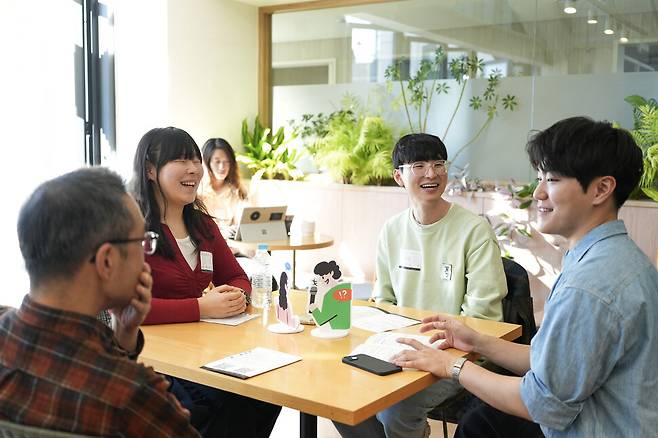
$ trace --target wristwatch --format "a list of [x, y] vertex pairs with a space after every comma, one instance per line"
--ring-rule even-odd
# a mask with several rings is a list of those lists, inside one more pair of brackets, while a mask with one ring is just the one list
[[451, 373], [451, 379], [454, 381], [459, 382], [459, 377], [464, 364], [467, 360], [467, 358], [465, 357], [461, 357], [457, 359], [456, 359], [452, 366]]

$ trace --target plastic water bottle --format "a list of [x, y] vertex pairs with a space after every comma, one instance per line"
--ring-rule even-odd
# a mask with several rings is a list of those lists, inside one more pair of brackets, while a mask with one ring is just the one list
[[257, 262], [258, 268], [252, 275], [251, 282], [252, 289], [251, 296], [251, 305], [257, 308], [265, 308], [269, 307], [271, 300], [272, 283], [271, 268], [270, 269], [271, 263], [270, 256], [267, 251], [268, 249], [268, 244], [258, 244], [257, 250], [253, 260]]

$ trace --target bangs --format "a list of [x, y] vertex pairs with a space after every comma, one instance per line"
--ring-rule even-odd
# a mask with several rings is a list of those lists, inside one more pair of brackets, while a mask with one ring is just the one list
[[196, 159], [201, 160], [201, 153], [194, 139], [186, 132], [180, 129], [172, 128], [166, 128], [165, 132], [161, 132], [160, 138], [156, 138], [154, 143], [159, 145], [159, 151], [155, 165], [160, 168], [170, 161], [181, 159], [191, 160]]
[[412, 148], [410, 148], [407, 152], [409, 162], [423, 161], [442, 160], [447, 159], [441, 153], [436, 146], [425, 143], [421, 143]]
[[420, 161], [443, 160], [447, 160], [447, 151], [442, 141], [434, 135], [421, 133], [409, 134], [402, 137], [397, 143], [393, 153], [393, 163], [396, 168], [403, 164]]

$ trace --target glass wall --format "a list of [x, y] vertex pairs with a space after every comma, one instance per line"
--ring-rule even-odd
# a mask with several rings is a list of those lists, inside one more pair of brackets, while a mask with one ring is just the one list
[[[632, 110], [624, 100], [627, 95], [638, 94], [648, 98], [658, 96], [658, 14], [655, 3], [648, 0], [581, 0], [570, 2], [550, 0], [409, 0], [362, 6], [274, 14], [272, 23], [273, 125], [277, 127], [292, 119], [298, 120], [304, 115], [338, 110], [346, 93], [358, 97], [369, 112], [381, 115], [401, 133], [417, 130], [418, 111], [410, 104], [408, 117], [404, 105], [400, 84], [394, 81], [387, 85], [387, 69], [394, 64], [402, 82], [415, 79], [424, 62], [437, 62], [424, 78], [425, 89], [441, 84], [441, 93], [433, 92], [425, 130], [443, 138], [457, 166], [462, 167], [468, 162], [470, 175], [486, 179], [530, 179], [532, 174], [523, 151], [530, 130], [545, 128], [563, 117], [579, 115], [616, 121], [628, 128], [632, 128]], [[478, 60], [464, 69], [454, 68], [463, 59]], [[499, 78], [493, 91], [487, 96], [492, 74]], [[442, 56], [436, 60], [437, 49]]]

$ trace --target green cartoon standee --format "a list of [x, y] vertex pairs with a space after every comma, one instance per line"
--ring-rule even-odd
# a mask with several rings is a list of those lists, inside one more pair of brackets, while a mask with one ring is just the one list
[[324, 338], [339, 338], [347, 335], [351, 326], [352, 287], [350, 283], [339, 282], [342, 274], [339, 267], [335, 261], [317, 263], [314, 269], [315, 277], [313, 281], [317, 289], [314, 302], [309, 304], [309, 309], [318, 327], [310, 333], [314, 336]]

